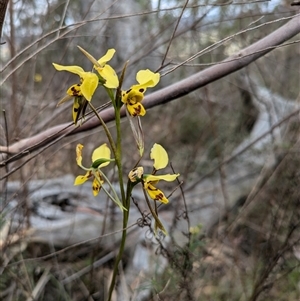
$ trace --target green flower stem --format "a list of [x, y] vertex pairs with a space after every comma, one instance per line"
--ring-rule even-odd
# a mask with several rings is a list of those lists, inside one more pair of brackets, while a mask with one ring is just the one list
[[104, 129], [108, 139], [114, 155], [114, 157], [116, 157], [117, 151], [116, 146], [114, 142], [111, 134], [108, 128], [105, 123], [101, 117], [98, 113], [94, 106], [93, 106], [91, 102], [88, 102], [88, 103], [90, 107], [93, 111], [99, 120], [101, 124]]
[[131, 182], [129, 181], [128, 181], [126, 193], [126, 199], [125, 197], [124, 207], [128, 209], [127, 210], [123, 210], [123, 228], [121, 241], [118, 254], [115, 261], [112, 279], [110, 284], [108, 296], [108, 301], [111, 301], [112, 294], [115, 286], [116, 278], [118, 271], [119, 265], [121, 261], [124, 252], [127, 235], [127, 228], [129, 215], [130, 203], [130, 198], [133, 186]]
[[121, 135], [121, 128], [120, 107], [116, 106], [115, 109], [115, 118], [117, 134], [116, 149], [115, 160], [118, 170], [118, 174], [123, 207], [127, 210], [123, 210], [123, 226], [122, 237], [120, 245], [119, 250], [114, 266], [113, 274], [109, 289], [108, 297], [108, 301], [110, 301], [112, 296], [113, 290], [115, 286], [116, 278], [118, 271], [118, 267], [121, 260], [124, 252], [127, 234], [127, 228], [129, 215], [130, 205], [130, 198], [132, 189], [132, 185], [130, 181], [128, 181], [126, 192], [126, 196], [125, 194], [123, 178], [122, 165], [121, 159], [122, 159]]

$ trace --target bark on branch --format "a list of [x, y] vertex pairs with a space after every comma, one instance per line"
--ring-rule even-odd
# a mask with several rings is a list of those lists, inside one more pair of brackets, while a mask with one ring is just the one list
[[[193, 75], [187, 78], [155, 92], [145, 97], [143, 103], [146, 109], [163, 104], [188, 94], [189, 93], [238, 70], [243, 68], [274, 49], [279, 45], [292, 38], [300, 32], [300, 16], [299, 14], [284, 25], [264, 38], [228, 58], [221, 63], [208, 68]], [[100, 126], [98, 119], [95, 116], [79, 127], [70, 126], [70, 124], [61, 124], [46, 130], [36, 135], [19, 141], [8, 147], [0, 146], [0, 152], [10, 154], [14, 156], [0, 163], [1, 166], [18, 159], [51, 143], [56, 139], [62, 136], [67, 136], [90, 130], [96, 127]], [[114, 118], [114, 112], [112, 107], [101, 112], [100, 115], [105, 122], [111, 122]], [[123, 109], [122, 113], [125, 117], [125, 112]]]

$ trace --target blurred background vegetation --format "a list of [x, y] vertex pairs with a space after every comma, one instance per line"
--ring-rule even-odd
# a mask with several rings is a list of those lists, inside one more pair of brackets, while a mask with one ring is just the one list
[[[174, 219], [185, 224], [177, 229], [171, 227], [170, 243], [159, 245], [157, 255], [167, 258], [168, 264], [162, 273], [148, 274], [150, 293], [143, 299], [132, 293], [132, 299], [123, 296], [120, 300], [279, 300], [285, 301], [300, 300], [300, 228], [299, 119], [288, 119], [281, 131], [281, 141], [275, 140], [266, 147], [254, 150], [243, 157], [236, 156], [233, 166], [226, 165], [211, 172], [219, 164], [234, 154], [241, 144], [250, 137], [262, 111], [261, 103], [269, 113], [268, 103], [261, 99], [260, 89], [268, 90], [270, 104], [275, 94], [280, 100], [285, 109], [299, 106], [300, 60], [299, 42], [284, 47], [280, 47], [241, 70], [167, 104], [148, 110], [142, 121], [145, 137], [146, 158], [153, 143], [161, 143], [167, 150], [174, 170], [181, 174], [186, 202], [185, 206], [180, 196], [161, 213], [167, 216], [168, 211], [176, 212]], [[1, 46], [1, 88], [0, 145], [8, 145], [41, 132], [55, 125], [72, 121], [71, 107], [69, 103], [56, 108], [56, 104], [65, 94], [68, 87], [75, 82], [75, 75], [55, 71], [52, 62], [64, 65], [80, 65], [87, 71], [91, 65], [78, 49], [78, 44], [98, 59], [111, 47], [117, 50], [111, 64], [119, 74], [125, 62], [129, 61], [124, 84], [124, 89], [135, 83], [135, 75], [138, 70], [148, 68], [154, 71], [159, 69], [169, 46], [161, 81], [154, 90], [158, 90], [219, 62], [267, 35], [287, 22], [287, 18], [299, 13], [299, 9], [290, 6], [290, 1], [242, 1], [201, 0], [148, 1], [140, 0], [110, 1], [80, 0], [63, 1], [26, 0], [9, 2], [2, 38], [6, 43]], [[3, 255], [0, 285], [0, 300], [104, 300], [105, 284], [109, 278], [112, 260], [100, 268], [93, 268], [74, 282], [61, 282], [63, 278], [93, 263], [105, 254], [105, 246], [96, 244], [91, 247], [84, 244], [73, 251], [66, 251], [52, 258], [22, 262], [27, 258], [34, 258], [53, 253], [57, 248], [44, 243], [27, 241], [14, 227], [1, 241]], [[87, 156], [97, 146], [107, 140], [101, 127], [93, 130], [62, 139], [9, 176], [8, 181], [19, 181], [24, 189], [19, 194], [19, 206], [24, 207], [29, 196], [25, 184], [32, 180], [54, 179], [67, 175], [75, 176], [80, 172], [75, 161], [75, 147], [78, 142], [85, 144]], [[138, 159], [128, 121], [123, 119], [124, 170], [129, 171]], [[217, 199], [213, 214], [204, 212], [202, 219], [192, 212], [209, 203], [208, 199]], [[100, 106], [108, 101], [107, 96], [99, 88], [93, 98], [94, 106]], [[31, 293], [47, 271], [48, 280], [35, 299]], [[18, 233], [20, 248], [16, 252], [7, 240], [14, 233]], [[7, 183], [3, 180], [1, 201], [3, 213], [10, 200], [4, 192]], [[191, 61], [170, 72], [176, 66], [207, 47], [208, 49]], [[4, 173], [25, 162], [26, 157], [9, 165]], [[186, 1], [188, 3], [172, 40], [174, 30]], [[252, 156], [263, 160], [257, 164], [247, 160]], [[232, 39], [221, 43], [217, 42], [233, 35]], [[284, 118], [279, 108], [276, 116]], [[264, 164], [270, 156], [273, 163]], [[236, 35], [239, 31], [256, 28]]]

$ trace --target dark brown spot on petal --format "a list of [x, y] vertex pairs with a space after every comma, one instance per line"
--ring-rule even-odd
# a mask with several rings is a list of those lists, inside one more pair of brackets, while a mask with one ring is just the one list
[[77, 86], [73, 86], [72, 85], [71, 90], [73, 96], [79, 96], [80, 94], [80, 84], [75, 85]]
[[135, 115], [133, 116], [139, 115], [140, 115], [140, 114], [142, 110], [142, 109], [141, 105], [138, 105], [138, 106], [134, 108], [135, 110], [135, 114], [134, 112]]
[[126, 91], [126, 94], [131, 93], [129, 92], [133, 89], [130, 89]]
[[142, 87], [140, 90], [139, 88], [139, 92], [143, 93], [145, 91]]
[[100, 185], [93, 185], [92, 187], [93, 191], [95, 191], [99, 192], [100, 190]]
[[164, 197], [162, 193], [158, 193], [160, 194], [156, 195], [155, 200], [162, 200]]
[[141, 107], [139, 104], [138, 106], [134, 108], [134, 112], [133, 112], [132, 116], [134, 116], [134, 117], [140, 114], [141, 112]]

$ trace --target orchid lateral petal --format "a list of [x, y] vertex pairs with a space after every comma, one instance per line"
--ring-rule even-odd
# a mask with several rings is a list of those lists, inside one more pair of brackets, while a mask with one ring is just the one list
[[79, 75], [81, 77], [84, 72], [85, 74], [85, 72], [81, 67], [77, 66], [65, 66], [53, 63], [52, 63], [56, 70], [61, 71], [66, 71]]
[[154, 160], [154, 164], [153, 165], [156, 170], [159, 170], [164, 168], [167, 166], [169, 159], [168, 160], [168, 155], [165, 149], [159, 144], [155, 143], [151, 149], [150, 158]]
[[[100, 159], [106, 159], [110, 160], [111, 156], [111, 152], [109, 148], [106, 143], [104, 143], [99, 147], [95, 149], [92, 155], [92, 162], [94, 162]], [[105, 162], [99, 165], [99, 167], [103, 167], [107, 166], [110, 162], [110, 161], [106, 162]]]

